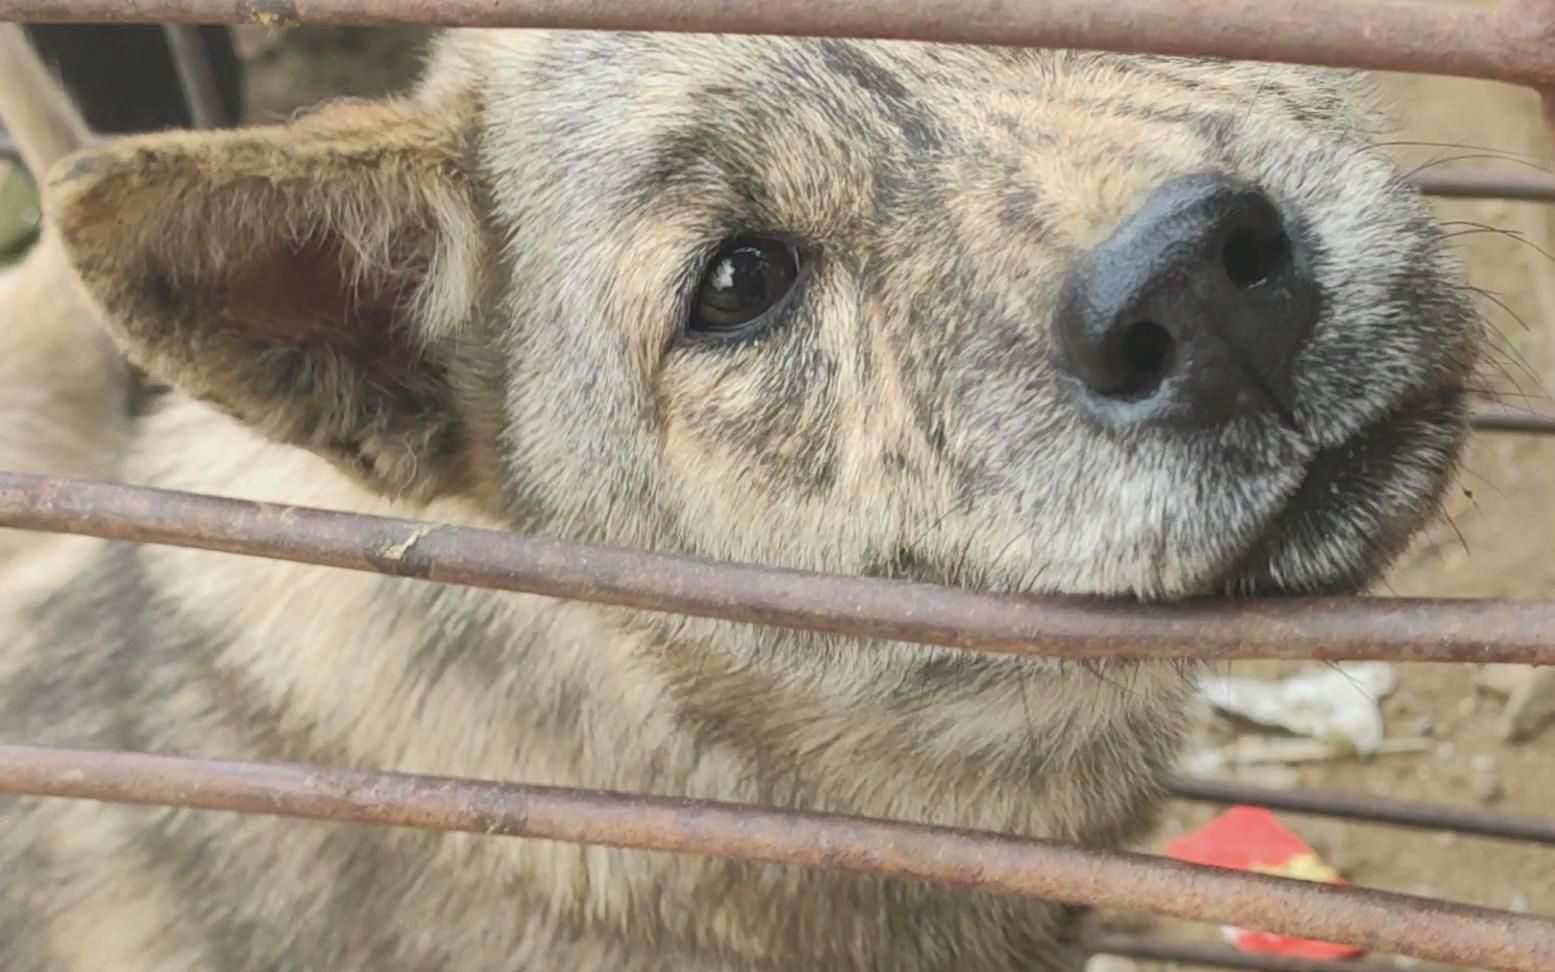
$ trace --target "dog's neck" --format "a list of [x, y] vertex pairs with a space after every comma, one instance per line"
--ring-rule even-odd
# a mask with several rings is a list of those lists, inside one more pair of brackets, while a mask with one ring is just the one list
[[[202, 637], [210, 665], [267, 725], [204, 736], [244, 748], [200, 755], [324, 762], [414, 772], [696, 797], [868, 815], [1104, 844], [1136, 836], [1177, 740], [1144, 715], [1183, 684], [1169, 669], [1137, 668], [1114, 678], [1045, 664], [846, 640], [176, 548], [146, 547], [136, 554], [156, 598]], [[579, 849], [524, 841], [494, 841], [491, 850], [516, 879], [555, 889], [557, 901], [588, 888], [605, 923], [652, 924], [631, 916], [652, 887], [663, 903], [718, 912], [686, 926], [687, 946], [719, 929], [720, 945], [805, 963], [811, 947], [852, 948], [883, 955], [917, 947], [883, 940], [875, 915], [912, 913], [949, 935], [988, 938], [989, 964], [955, 967], [997, 969], [1000, 949], [1033, 960], [1014, 940], [1057, 934], [1055, 909], [806, 871], [762, 878], [761, 867]], [[126, 478], [162, 487], [326, 508], [500, 528], [468, 505], [449, 503], [408, 511], [371, 496], [307, 453], [266, 443], [200, 405], [174, 401], [147, 418]], [[768, 898], [766, 908], [739, 904], [757, 888]], [[752, 913], [774, 914], [752, 927]]]

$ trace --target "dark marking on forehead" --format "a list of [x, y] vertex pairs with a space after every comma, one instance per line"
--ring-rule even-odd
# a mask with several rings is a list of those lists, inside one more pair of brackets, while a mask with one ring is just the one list
[[746, 127], [742, 133], [743, 145], [731, 141], [732, 128], [707, 122], [663, 133], [651, 150], [646, 163], [630, 182], [622, 202], [629, 208], [651, 209], [667, 207], [673, 200], [700, 199], [703, 205], [711, 205], [711, 199], [733, 196], [741, 202], [744, 217], [770, 228], [780, 228], [782, 220], [776, 201], [758, 177], [763, 130], [773, 122], [762, 111], [742, 109], [741, 117]]
[[[1333, 73], [1314, 69], [1295, 75], [1284, 65], [1250, 65], [1213, 58], [1188, 59], [1150, 55], [1109, 55], [1106, 62], [1109, 66], [1140, 78], [1140, 83], [1179, 91], [1192, 96], [1196, 106], [1202, 110], [1213, 102], [1241, 105], [1250, 112], [1266, 114], [1272, 109], [1287, 115], [1299, 123], [1310, 124], [1342, 116], [1347, 108], [1339, 84], [1324, 80]], [[1241, 83], [1234, 87], [1225, 84], [1228, 76], [1235, 76]], [[1205, 70], [1223, 64], [1223, 71], [1236, 73], [1231, 75]]]
[[909, 97], [909, 89], [898, 75], [884, 64], [853, 44], [846, 41], [827, 39], [817, 43], [823, 62], [832, 70], [843, 76], [851, 79], [870, 92], [883, 98], [904, 101]]
[[930, 165], [911, 163], [902, 160], [889, 164], [883, 159], [874, 172], [872, 181], [871, 218], [874, 225], [883, 228], [909, 220], [921, 220], [926, 216], [938, 217], [944, 210], [944, 181], [938, 169]]
[[919, 104], [907, 82], [895, 70], [854, 43], [836, 40], [825, 40], [818, 43], [822, 61], [829, 70], [840, 76], [851, 80], [872, 97], [865, 110], [878, 111], [883, 119], [893, 125], [903, 138], [908, 151], [914, 153], [939, 151], [944, 145], [944, 137], [932, 113]]
[[1186, 127], [1196, 132], [1206, 118], [1216, 118], [1234, 134], [1236, 126], [1245, 123], [1235, 119], [1222, 107], [1218, 109], [1199, 102], [1186, 102], [1165, 104], [1136, 102], [1118, 98], [1080, 98], [1073, 103], [1085, 112], [1097, 116], [1108, 116], [1155, 124], [1164, 124]]
[[1103, 55], [1103, 62], [1108, 67], [1121, 73], [1136, 77], [1142, 85], [1152, 83], [1159, 87], [1163, 85], [1190, 92], [1200, 91], [1207, 86], [1207, 82], [1193, 71], [1192, 65], [1174, 57], [1150, 55]]

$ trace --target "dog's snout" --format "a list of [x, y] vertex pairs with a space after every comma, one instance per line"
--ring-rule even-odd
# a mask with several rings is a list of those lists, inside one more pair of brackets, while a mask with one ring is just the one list
[[1057, 357], [1087, 409], [1109, 421], [1130, 425], [1209, 426], [1248, 411], [1272, 411], [1291, 421], [1293, 363], [1300, 346], [1312, 331], [1319, 315], [1320, 295], [1300, 233], [1266, 194], [1247, 183], [1217, 175], [1194, 175], [1162, 185], [1106, 239], [1076, 260], [1064, 283], [1055, 319]]

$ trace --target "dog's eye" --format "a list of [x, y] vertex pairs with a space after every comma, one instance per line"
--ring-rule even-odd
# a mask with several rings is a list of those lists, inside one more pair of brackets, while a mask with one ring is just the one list
[[744, 337], [754, 333], [767, 323], [771, 314], [793, 287], [799, 275], [799, 256], [791, 245], [777, 240], [747, 237], [730, 240], [717, 251], [700, 281], [689, 324], [691, 333], [721, 338]]

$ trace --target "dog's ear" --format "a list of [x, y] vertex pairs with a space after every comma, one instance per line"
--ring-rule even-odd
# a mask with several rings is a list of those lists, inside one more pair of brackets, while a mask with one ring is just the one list
[[338, 103], [289, 124], [226, 132], [161, 134], [126, 139], [60, 161], [47, 188], [46, 210], [76, 269], [131, 359], [159, 378], [248, 422], [270, 438], [314, 450], [385, 495], [422, 500], [457, 487], [463, 438], [446, 368], [446, 347], [473, 310], [481, 263], [480, 229], [464, 164], [469, 114], [458, 103], [418, 100]]

